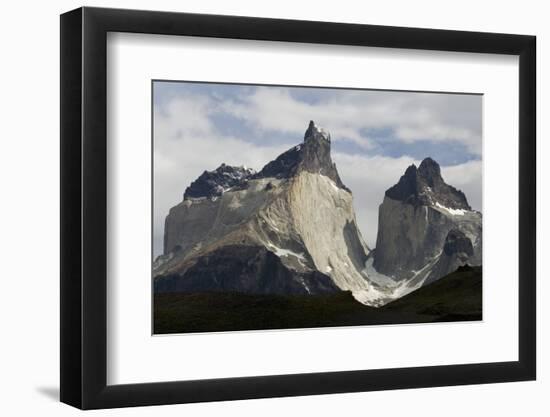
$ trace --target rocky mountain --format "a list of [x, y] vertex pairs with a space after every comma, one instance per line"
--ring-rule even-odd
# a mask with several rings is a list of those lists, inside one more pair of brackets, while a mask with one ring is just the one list
[[[367, 264], [371, 266], [370, 276], [381, 276], [396, 283], [390, 292], [392, 297], [397, 298], [421, 286], [434, 281], [454, 271], [461, 265], [482, 265], [482, 216], [480, 212], [472, 210], [463, 192], [446, 183], [442, 177], [439, 165], [432, 158], [425, 158], [418, 167], [414, 165], [409, 166], [397, 184], [387, 190], [383, 201], [379, 208], [379, 223], [376, 246]], [[386, 284], [386, 290], [393, 286]]]
[[352, 193], [342, 182], [331, 158], [331, 139], [329, 133], [319, 128], [311, 121], [306, 131], [303, 141], [267, 164], [258, 173], [244, 167], [234, 167], [223, 164], [214, 171], [206, 171], [186, 189], [183, 201], [171, 209], [165, 221], [164, 253], [156, 259], [153, 266], [155, 292], [186, 291], [232, 291], [256, 294], [319, 294], [350, 290], [359, 301], [369, 304], [373, 290], [363, 271], [370, 250], [365, 243], [358, 229], [352, 202]]
[[357, 226], [351, 191], [344, 185], [332, 160], [330, 134], [311, 121], [305, 133], [303, 142], [284, 152], [257, 172], [251, 169], [223, 164], [213, 171], [205, 171], [186, 188], [182, 201], [171, 209], [165, 221], [164, 253], [154, 261], [153, 270], [155, 292], [232, 292], [249, 294], [312, 295], [328, 294], [344, 290], [351, 291], [355, 299], [366, 305], [379, 307], [453, 272], [463, 265], [479, 266], [482, 260], [482, 213], [472, 210], [464, 193], [443, 181], [439, 164], [431, 158], [424, 159], [418, 167], [411, 165], [395, 185], [388, 189], [380, 206], [376, 249], [372, 251], [366, 245]]
[[205, 171], [185, 190], [184, 199], [190, 198], [213, 197], [221, 196], [224, 192], [233, 187], [245, 184], [247, 180], [255, 171], [245, 167], [233, 167], [222, 163], [215, 171]]
[[322, 128], [318, 128], [312, 120], [309, 124], [304, 136], [304, 143], [296, 146], [283, 153], [273, 161], [270, 162], [257, 174], [252, 178], [267, 178], [271, 177], [280, 178], [290, 178], [296, 175], [299, 170], [315, 174], [320, 174], [325, 176], [332, 180], [339, 188], [350, 191], [342, 182], [337, 171], [335, 163], [332, 162], [331, 155], [331, 141], [330, 134]]

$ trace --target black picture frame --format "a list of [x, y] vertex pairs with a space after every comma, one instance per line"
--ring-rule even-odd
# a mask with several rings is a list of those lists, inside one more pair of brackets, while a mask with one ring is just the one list
[[[89, 409], [322, 394], [532, 380], [536, 378], [536, 117], [536, 40], [533, 36], [441, 30], [196, 14], [93, 8], [84, 7], [61, 15], [61, 306], [60, 310], [61, 328], [61, 401], [82, 409]], [[107, 385], [107, 315], [106, 306], [107, 182], [106, 41], [108, 32], [120, 32], [276, 41], [500, 54], [519, 56], [519, 327], [519, 361], [505, 362], [298, 374], [119, 385]]]

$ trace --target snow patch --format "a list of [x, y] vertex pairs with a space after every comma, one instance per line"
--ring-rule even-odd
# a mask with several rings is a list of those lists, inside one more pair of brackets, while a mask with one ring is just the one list
[[304, 288], [305, 288], [309, 295], [310, 293], [311, 295], [311, 291], [310, 289], [306, 283], [303, 277], [301, 277], [299, 278], [300, 282]]
[[[418, 271], [411, 271], [414, 273], [412, 277], [399, 284], [394, 290], [393, 295], [395, 299], [400, 298], [421, 287], [422, 287], [430, 272], [432, 267], [436, 264], [442, 252], [441, 252], [428, 261], [428, 263]], [[414, 284], [411, 283], [419, 277], [421, 278]]]
[[156, 270], [168, 262], [174, 257], [174, 253], [170, 252], [169, 254], [165, 255], [160, 255], [154, 260], [153, 265], [153, 270]]
[[380, 273], [374, 268], [373, 263], [374, 259], [371, 255], [365, 263], [365, 267], [362, 272], [368, 279], [370, 281], [382, 286], [388, 286], [392, 287], [398, 284], [394, 279], [389, 276]]
[[442, 205], [438, 202], [436, 202], [435, 205], [439, 208], [444, 210], [448, 212], [452, 215], [458, 215], [463, 216], [467, 211], [468, 210], [460, 209], [454, 209], [446, 207]]
[[370, 306], [379, 307], [404, 296], [421, 287], [441, 254], [440, 253], [431, 259], [418, 271], [413, 271], [413, 276], [400, 282], [395, 281], [394, 279], [378, 272], [373, 266], [373, 258], [369, 257], [365, 263], [365, 267], [362, 271], [370, 284], [368, 290], [362, 290], [354, 291], [353, 295], [357, 301]]
[[276, 255], [280, 257], [291, 256], [298, 258], [299, 262], [303, 264], [307, 261], [302, 253], [297, 253], [287, 249], [280, 248], [270, 243], [268, 243], [268, 245], [273, 251]]
[[376, 307], [380, 307], [384, 305], [393, 300], [390, 296], [390, 294], [383, 289], [377, 287], [371, 284], [367, 290], [362, 290], [352, 291], [352, 296], [359, 302], [365, 305]]

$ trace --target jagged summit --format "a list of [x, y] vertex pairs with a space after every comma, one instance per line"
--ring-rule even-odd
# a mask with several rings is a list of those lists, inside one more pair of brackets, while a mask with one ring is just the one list
[[419, 174], [427, 181], [429, 186], [433, 187], [435, 183], [439, 183], [443, 181], [441, 174], [441, 170], [439, 165], [436, 161], [429, 157], [426, 157], [421, 163], [418, 168]]
[[464, 193], [450, 185], [446, 184], [441, 175], [441, 170], [439, 164], [431, 158], [427, 156], [421, 163], [418, 168], [413, 164], [408, 167], [398, 183], [387, 190], [385, 195], [391, 199], [408, 203], [414, 206], [434, 206], [438, 205], [455, 210], [471, 210]]
[[290, 178], [302, 171], [323, 175], [335, 182], [338, 187], [350, 192], [350, 191], [342, 182], [337, 171], [336, 166], [331, 157], [331, 142], [330, 133], [316, 125], [314, 121], [310, 121], [307, 129], [304, 135], [304, 139], [303, 143], [293, 147], [279, 156], [275, 160], [270, 162], [259, 172], [253, 178], [261, 178], [271, 177], [280, 178]]
[[205, 171], [186, 188], [183, 200], [171, 208], [165, 220], [164, 235], [164, 252], [153, 263], [155, 292], [186, 291], [231, 291], [256, 294], [324, 294], [342, 290], [351, 291], [356, 299], [367, 305], [379, 306], [440, 278], [466, 264], [476, 266], [482, 262], [482, 214], [471, 209], [464, 194], [444, 181], [439, 164], [431, 158], [426, 158], [418, 165], [409, 166], [396, 184], [387, 190], [380, 206], [376, 249], [372, 252], [362, 238], [356, 219], [351, 192], [343, 185], [331, 156], [331, 135], [310, 120], [301, 142], [280, 155], [257, 172], [248, 168], [222, 164], [213, 171]]
[[232, 166], [222, 163], [219, 167], [212, 171], [205, 171], [194, 181], [186, 189], [184, 195], [184, 200], [191, 198], [212, 197], [216, 197], [221, 195], [230, 188], [244, 184], [250, 176], [254, 174], [255, 170], [242, 166]]
[[310, 120], [308, 127], [304, 135], [304, 141], [310, 139], [323, 140], [327, 140], [329, 143], [331, 139], [330, 137], [330, 133], [324, 129], [317, 126], [313, 120]]
[[414, 164], [408, 167], [397, 183], [387, 190], [383, 201], [379, 208], [379, 225], [373, 265], [377, 272], [391, 277], [402, 283], [407, 292], [438, 279], [455, 270], [460, 265], [467, 262], [471, 265], [481, 265], [482, 243], [481, 239], [482, 225], [481, 213], [471, 209], [463, 192], [446, 183], [442, 177], [440, 165], [430, 157], [423, 160], [417, 168]]
[[330, 153], [330, 134], [322, 128], [317, 127], [314, 121], [310, 121], [302, 143], [291, 148], [266, 165], [257, 173], [252, 169], [242, 166], [231, 166], [223, 163], [213, 171], [205, 171], [185, 189], [184, 200], [190, 199], [218, 197], [230, 189], [246, 187], [249, 180], [274, 177], [278, 179], [295, 177], [301, 170], [324, 175], [334, 181], [339, 188], [350, 191], [342, 182], [337, 171], [336, 166], [332, 161]]
[[351, 291], [358, 300], [367, 303], [371, 301], [369, 290], [370, 285], [362, 271], [370, 251], [359, 231], [353, 206], [353, 196], [343, 185], [331, 157], [330, 134], [310, 121], [302, 142], [283, 153], [257, 173], [242, 167], [233, 167], [223, 164], [214, 171], [206, 171], [187, 188], [184, 200], [171, 208], [165, 220], [164, 235], [164, 253], [156, 259], [153, 266], [155, 291], [233, 291], [258, 294], [320, 294], [344, 290]]

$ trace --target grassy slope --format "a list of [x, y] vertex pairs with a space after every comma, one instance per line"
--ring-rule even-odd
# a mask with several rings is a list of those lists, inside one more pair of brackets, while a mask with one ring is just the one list
[[481, 319], [482, 309], [482, 267], [462, 268], [431, 284], [421, 288], [407, 295], [384, 306], [384, 310], [416, 313], [425, 315], [438, 316], [436, 320], [441, 320], [457, 318], [464, 315], [467, 320], [470, 316], [474, 319]]
[[350, 292], [343, 292], [331, 295], [307, 296], [256, 295], [237, 293], [173, 293], [155, 294], [154, 307], [154, 325], [156, 334], [219, 331], [318, 327], [429, 322], [438, 321], [473, 320], [481, 320], [481, 267], [469, 271], [455, 272], [439, 280], [379, 309], [365, 306], [355, 301]]

